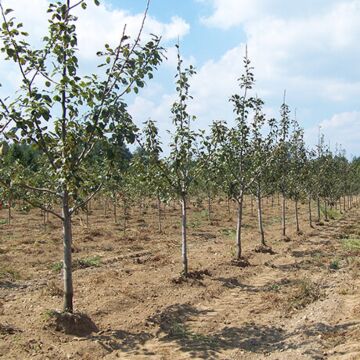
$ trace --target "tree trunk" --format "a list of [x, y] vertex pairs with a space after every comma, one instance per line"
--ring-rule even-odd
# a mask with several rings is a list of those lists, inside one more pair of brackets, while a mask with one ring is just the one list
[[262, 209], [261, 193], [261, 190], [260, 185], [258, 185], [257, 192], [257, 197], [258, 215], [258, 221], [260, 237], [261, 244], [266, 247], [265, 238], [263, 226]]
[[309, 218], [309, 224], [311, 228], [313, 228], [312, 221], [312, 216], [311, 201], [311, 195], [309, 195], [308, 202]]
[[210, 225], [211, 223], [211, 209], [212, 211], [211, 206], [211, 196], [209, 192], [208, 195], [208, 221]]
[[64, 258], [63, 263], [64, 285], [64, 312], [73, 312], [73, 294], [72, 271], [72, 232], [71, 215], [69, 211], [68, 196], [67, 190], [64, 192], [62, 213], [63, 215], [63, 236]]
[[162, 233], [162, 229], [161, 214], [161, 200], [159, 195], [158, 194], [157, 199], [158, 216], [158, 230], [160, 234]]
[[285, 238], [286, 234], [286, 202], [285, 193], [282, 193], [282, 234]]
[[183, 274], [186, 278], [188, 275], [188, 268], [187, 247], [187, 235], [186, 231], [187, 221], [186, 198], [186, 197], [184, 193], [181, 198], [182, 219], [182, 258], [183, 270]]
[[8, 198], [8, 225], [12, 224], [11, 223], [12, 211], [12, 194], [10, 190]]
[[124, 215], [123, 227], [124, 235], [125, 235], [127, 227], [127, 203], [125, 199], [124, 198], [123, 205], [123, 217]]
[[298, 207], [298, 201], [296, 198], [295, 203], [295, 212], [296, 226], [296, 230], [299, 235], [300, 232], [299, 220]]
[[318, 214], [317, 222], [320, 223], [321, 217], [321, 213], [320, 202], [320, 198], [318, 195], [317, 200], [317, 216]]
[[254, 216], [254, 210], [253, 197], [254, 196], [250, 195], [251, 201], [251, 216]]
[[117, 193], [113, 192], [113, 211], [114, 219], [114, 223], [117, 224], [117, 199], [116, 194]]
[[324, 200], [324, 210], [325, 220], [326, 222], [329, 221], [328, 218], [327, 201], [328, 200]]
[[239, 199], [237, 200], [238, 206], [237, 222], [236, 237], [236, 259], [239, 260], [241, 259], [242, 255], [241, 233], [242, 228], [242, 224], [243, 204], [243, 194], [241, 194]]

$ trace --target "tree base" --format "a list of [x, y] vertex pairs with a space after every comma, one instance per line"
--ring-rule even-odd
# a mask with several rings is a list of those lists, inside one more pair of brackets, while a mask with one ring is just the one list
[[250, 263], [247, 258], [243, 257], [239, 258], [241, 259], [235, 259], [231, 261], [231, 265], [243, 268], [251, 266], [250, 265]]
[[282, 241], [286, 242], [290, 242], [291, 240], [291, 238], [289, 236], [285, 235], [282, 236]]
[[48, 318], [44, 327], [46, 329], [50, 329], [67, 334], [72, 335], [83, 337], [87, 336], [94, 332], [99, 332], [98, 328], [88, 315], [81, 313], [70, 313], [64, 312], [50, 311], [48, 314]]
[[257, 253], [267, 253], [273, 255], [276, 253], [272, 250], [272, 248], [266, 245], [260, 245], [256, 247], [255, 247], [254, 251]]
[[181, 284], [186, 282], [189, 280], [203, 280], [205, 276], [212, 276], [212, 275], [209, 270], [205, 269], [206, 270], [202, 270], [189, 272], [185, 276], [183, 273], [178, 277], [171, 279], [171, 282], [175, 284]]

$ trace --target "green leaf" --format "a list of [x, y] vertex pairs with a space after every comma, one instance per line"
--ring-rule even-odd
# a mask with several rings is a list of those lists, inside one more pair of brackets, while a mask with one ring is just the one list
[[7, 15], [15, 10], [8, 8], [10, 9], [6, 9], [5, 11], [5, 15]]
[[46, 87], [50, 87], [51, 85], [50, 81], [46, 81], [45, 84]]
[[100, 1], [98, 0], [94, 0], [95, 5], [98, 6], [100, 5]]

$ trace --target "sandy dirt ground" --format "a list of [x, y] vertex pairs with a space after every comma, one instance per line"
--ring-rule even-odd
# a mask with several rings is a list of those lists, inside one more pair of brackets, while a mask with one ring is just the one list
[[62, 303], [62, 276], [61, 272], [62, 244], [61, 224], [52, 215], [45, 227], [40, 211], [33, 210], [28, 214], [22, 213], [19, 208], [13, 210], [12, 225], [6, 225], [6, 210], [0, 211], [0, 358], [8, 359], [230, 359], [360, 359], [360, 209], [354, 208], [345, 214], [335, 212], [335, 219], [310, 229], [306, 221], [305, 204], [301, 208], [301, 235], [294, 232], [293, 205], [289, 202], [288, 239], [280, 237], [280, 207], [269, 199], [264, 202], [266, 238], [274, 253], [255, 253], [259, 240], [255, 210], [251, 212], [250, 199], [247, 203], [243, 231], [244, 254], [251, 265], [243, 268], [233, 264], [236, 217], [234, 207], [228, 214], [225, 201], [214, 204], [213, 222], [209, 224], [205, 207], [191, 205], [188, 228], [190, 279], [183, 281], [178, 277], [181, 270], [180, 249], [180, 209], [169, 205], [164, 212], [163, 234], [158, 234], [156, 209], [150, 206], [141, 210], [135, 207], [130, 211], [127, 232], [123, 231], [122, 218], [115, 224], [110, 210], [105, 214], [101, 201], [94, 203], [89, 226], [85, 226], [85, 216], [76, 215], [74, 219], [74, 296], [76, 315], [70, 318], [60, 314]]

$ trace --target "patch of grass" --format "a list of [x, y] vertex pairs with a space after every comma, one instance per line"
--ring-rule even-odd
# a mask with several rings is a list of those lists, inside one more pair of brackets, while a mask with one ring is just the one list
[[6, 219], [0, 219], [0, 225], [4, 225], [8, 223], [8, 220]]
[[334, 270], [339, 270], [340, 268], [340, 264], [338, 259], [334, 259], [336, 260], [331, 261], [329, 265], [329, 269]]
[[19, 272], [11, 268], [6, 267], [4, 266], [5, 267], [0, 267], [0, 279], [7, 279], [12, 281], [19, 280], [21, 277]]
[[214, 337], [212, 336], [195, 333], [193, 332], [189, 329], [183, 324], [178, 322], [174, 322], [171, 326], [169, 330], [169, 337], [196, 343], [198, 344], [205, 345], [209, 347], [214, 347], [218, 344], [218, 340]]
[[63, 263], [61, 262], [55, 262], [57, 263], [53, 263], [50, 267], [52, 271], [53, 270], [55, 272], [59, 272], [61, 271], [63, 267]]
[[221, 234], [223, 234], [224, 235], [232, 238], [233, 237], [236, 235], [236, 230], [232, 229], [225, 228], [220, 230]]
[[209, 213], [207, 209], [204, 209], [206, 210], [202, 210], [200, 213], [200, 216], [201, 218], [206, 220], [207, 218], [208, 220], [209, 214]]
[[319, 284], [313, 282], [307, 279], [299, 281], [296, 288], [294, 292], [290, 297], [288, 303], [288, 309], [294, 309], [299, 310], [316, 301], [322, 298], [324, 295]]
[[[339, 210], [337, 210], [334, 208], [328, 208], [327, 210], [327, 214], [329, 219], [334, 220], [341, 218], [341, 214]], [[321, 211], [324, 216], [325, 216], [325, 209], [323, 208], [321, 208]]]
[[269, 291], [279, 292], [281, 288], [282, 287], [278, 284], [273, 284], [269, 286]]
[[271, 225], [281, 223], [282, 218], [279, 216], [274, 216], [270, 218], [266, 221], [267, 226], [268, 225]]
[[343, 240], [342, 243], [343, 248], [348, 251], [360, 251], [360, 239], [354, 238], [350, 238]]
[[[82, 269], [92, 267], [99, 267], [101, 263], [101, 260], [100, 256], [96, 256], [92, 257], [81, 259], [74, 260], [72, 266], [73, 264], [73, 270], [80, 269]], [[63, 268], [63, 262], [57, 262], [51, 265], [51, 269], [56, 272], [60, 272]]]
[[199, 228], [201, 225], [201, 221], [199, 219], [196, 219], [189, 221], [187, 226], [190, 228], [195, 229], [195, 228]]
[[73, 264], [74, 269], [79, 268], [98, 267], [99, 267], [101, 263], [101, 259], [100, 256], [96, 256], [92, 257], [83, 259], [75, 260]]

